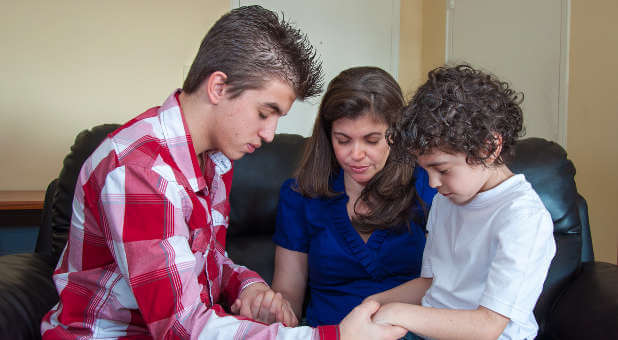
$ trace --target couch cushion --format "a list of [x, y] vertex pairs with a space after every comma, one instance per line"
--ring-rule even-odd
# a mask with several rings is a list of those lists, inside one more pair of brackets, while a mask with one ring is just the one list
[[558, 301], [550, 317], [551, 326], [554, 338], [559, 339], [602, 339], [613, 340], [618, 339], [618, 327], [617, 323], [618, 307], [618, 295], [615, 291], [618, 287], [618, 265], [601, 262], [591, 262], [583, 264], [581, 272]]
[[3, 339], [40, 339], [40, 319], [57, 303], [58, 297], [55, 286], [51, 278], [53, 267], [47, 263], [47, 259], [36, 253], [4, 255], [0, 257], [0, 268], [2, 268], [2, 280], [0, 280], [0, 334]]

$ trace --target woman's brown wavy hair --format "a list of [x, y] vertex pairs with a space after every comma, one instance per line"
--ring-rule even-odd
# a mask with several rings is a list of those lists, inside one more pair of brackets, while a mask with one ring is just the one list
[[[340, 167], [334, 154], [331, 136], [333, 122], [342, 118], [356, 119], [364, 115], [368, 114], [390, 126], [400, 119], [404, 100], [401, 89], [395, 80], [384, 70], [374, 67], [355, 67], [343, 71], [330, 82], [321, 103], [312, 134], [307, 143], [301, 163], [295, 174], [297, 181], [297, 191], [308, 197], [332, 197], [342, 193], [334, 192], [329, 182], [339, 173]], [[389, 155], [385, 165], [367, 184], [354, 204], [355, 215], [352, 219], [352, 223], [360, 232], [371, 232], [378, 229], [396, 228], [403, 226], [407, 227], [411, 219], [415, 220], [413, 204], [422, 204], [414, 186], [413, 163], [397, 162]], [[367, 206], [368, 213], [360, 213], [356, 208], [361, 201]]]

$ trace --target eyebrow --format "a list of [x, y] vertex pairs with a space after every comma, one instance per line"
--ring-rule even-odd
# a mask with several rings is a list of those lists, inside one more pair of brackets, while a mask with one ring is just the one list
[[446, 164], [447, 163], [449, 162], [446, 161], [435, 161], [437, 162], [433, 162], [426, 165], [427, 168], [432, 167], [434, 167]]
[[[380, 136], [383, 135], [382, 133], [378, 132], [372, 132], [363, 136], [364, 137], [370, 137], [376, 135]], [[350, 138], [349, 136], [342, 132], [334, 131], [333, 130], [333, 134], [338, 135], [344, 136], [345, 137]]]
[[279, 107], [277, 103], [270, 102], [264, 103], [261, 105], [267, 107], [273, 111], [274, 111], [274, 113], [279, 115], [282, 116], [284, 115]]

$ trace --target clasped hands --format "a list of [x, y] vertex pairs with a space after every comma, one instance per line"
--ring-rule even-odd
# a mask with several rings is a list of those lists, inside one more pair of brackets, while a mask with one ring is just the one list
[[294, 327], [298, 325], [298, 320], [294, 313], [290, 304], [280, 293], [274, 291], [264, 283], [254, 283], [244, 288], [241, 292], [239, 296], [230, 308], [232, 313], [246, 317], [268, 324], [275, 322], [280, 322], [287, 326]]
[[[281, 322], [287, 326], [294, 327], [298, 325], [298, 320], [289, 302], [279, 293], [274, 292], [271, 288], [262, 283], [255, 283], [243, 289], [231, 308], [231, 312], [268, 324], [275, 322]], [[407, 331], [402, 328], [388, 324], [384, 319], [389, 319], [383, 315], [386, 310], [381, 310], [378, 302], [366, 299], [363, 303], [352, 310], [340, 324], [341, 339], [397, 339], [403, 337]]]

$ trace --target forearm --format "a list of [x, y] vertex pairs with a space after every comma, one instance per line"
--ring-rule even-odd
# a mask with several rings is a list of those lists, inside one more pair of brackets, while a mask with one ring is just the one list
[[373, 295], [368, 298], [377, 301], [382, 305], [384, 304], [397, 302], [420, 305], [421, 304], [421, 300], [428, 288], [431, 286], [432, 280], [431, 278], [420, 278], [419, 278], [406, 282], [398, 286], [380, 293]]
[[[294, 313], [299, 320], [301, 319], [303, 303], [304, 301], [304, 294], [300, 295], [297, 290], [291, 287], [278, 285], [277, 281], [273, 281], [272, 289], [276, 292], [281, 293], [284, 298], [289, 302], [292, 309]], [[304, 288], [302, 292], [304, 293]]]
[[282, 294], [284, 298], [288, 300], [296, 316], [300, 320], [302, 313], [302, 309], [305, 296], [305, 292], [307, 287], [308, 269], [308, 258], [306, 253], [289, 250], [277, 245], [275, 255], [275, 266], [272, 287], [273, 290]]
[[459, 310], [432, 308], [415, 305], [398, 303], [394, 303], [388, 315], [388, 320], [383, 321], [403, 327], [414, 333], [435, 339], [497, 339], [503, 331], [509, 321], [509, 319], [499, 314], [480, 306], [477, 310]]
[[255, 283], [262, 283], [267, 286], [265, 281], [259, 276], [259, 274], [243, 266], [238, 265], [234, 263], [227, 257], [223, 254], [219, 253], [216, 260], [222, 264], [220, 265], [222, 278], [221, 284], [222, 294], [225, 302], [229, 307], [238, 297], [242, 290]]
[[261, 323], [251, 321], [241, 317], [228, 315], [224, 314], [220, 306], [216, 305], [200, 315], [200, 319], [204, 322], [190, 332], [194, 337], [207, 340], [224, 339], [238, 339], [240, 338], [249, 340], [254, 339], [283, 340], [290, 339], [325, 340], [337, 340], [338, 326], [323, 326], [318, 328], [304, 327], [286, 327], [279, 323], [275, 323], [268, 325]]

